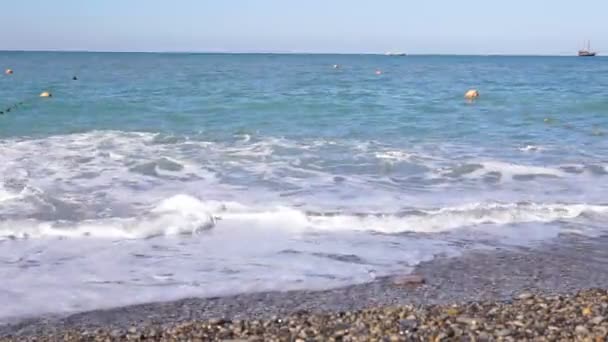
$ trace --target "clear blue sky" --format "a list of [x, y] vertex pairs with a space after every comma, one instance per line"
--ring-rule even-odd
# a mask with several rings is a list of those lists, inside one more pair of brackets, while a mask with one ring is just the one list
[[220, 51], [371, 52], [402, 51], [410, 53], [452, 53], [573, 54], [587, 38], [591, 40], [595, 49], [608, 54], [608, 0], [387, 0], [51, 0], [2, 0], [0, 12], [0, 50], [90, 50], [113, 51]]

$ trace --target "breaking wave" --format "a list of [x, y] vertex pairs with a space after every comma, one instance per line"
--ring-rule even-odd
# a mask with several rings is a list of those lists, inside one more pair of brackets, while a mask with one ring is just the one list
[[88, 220], [77, 222], [42, 222], [34, 220], [8, 221], [0, 223], [0, 237], [5, 239], [59, 237], [66, 238], [88, 237], [95, 238], [128, 239], [148, 238], [161, 235], [195, 234], [208, 229], [229, 229], [243, 227], [251, 229], [307, 231], [311, 230], [328, 231], [366, 231], [393, 234], [412, 232], [437, 233], [483, 224], [505, 225], [521, 223], [546, 223], [561, 220], [572, 220], [587, 214], [608, 215], [608, 206], [579, 204], [496, 203], [479, 203], [435, 209], [410, 209], [392, 213], [308, 212], [284, 206], [278, 206], [267, 208], [246, 206], [235, 202], [203, 201], [187, 195], [177, 195], [163, 201], [141, 217]]

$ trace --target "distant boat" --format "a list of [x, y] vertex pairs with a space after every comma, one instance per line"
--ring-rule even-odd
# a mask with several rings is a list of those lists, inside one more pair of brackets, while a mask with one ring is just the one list
[[591, 51], [590, 44], [589, 40], [587, 46], [586, 50], [584, 47], [583, 49], [578, 51], [578, 56], [583, 57], [591, 57], [596, 56], [596, 52]]
[[386, 56], [407, 56], [407, 54], [402, 52], [396, 53], [392, 52], [388, 52], [387, 51]]

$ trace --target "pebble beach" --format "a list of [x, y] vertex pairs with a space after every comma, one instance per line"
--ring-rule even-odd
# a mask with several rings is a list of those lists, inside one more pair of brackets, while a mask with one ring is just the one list
[[55, 335], [20, 338], [8, 338], [7, 341], [112, 341], [116, 340], [133, 341], [441, 341], [454, 340], [477, 341], [519, 341], [523, 340], [546, 341], [605, 341], [608, 337], [608, 293], [604, 290], [588, 290], [569, 296], [536, 296], [524, 292], [512, 302], [485, 302], [455, 305], [418, 307], [412, 306], [373, 308], [367, 310], [326, 314], [311, 314], [304, 312], [284, 317], [276, 317], [266, 320], [233, 321], [224, 319], [184, 322], [163, 327], [130, 328], [126, 330], [67, 330]]
[[529, 293], [522, 293], [513, 302], [476, 302], [465, 305], [383, 307], [359, 311], [322, 314], [299, 313], [284, 317], [276, 317], [266, 320], [233, 321], [224, 319], [185, 322], [164, 327], [130, 328], [126, 330], [109, 330], [105, 329], [89, 330], [68, 330], [55, 335], [20, 338], [7, 338], [6, 341], [112, 341], [116, 340], [135, 341], [441, 341], [454, 340], [477, 341], [512, 341], [519, 340], [556, 341], [605, 341], [608, 336], [608, 293], [604, 290], [588, 290], [569, 296], [535, 296]]
[[262, 293], [218, 298], [194, 298], [168, 303], [156, 303], [76, 314], [65, 317], [44, 317], [25, 320], [0, 327], [3, 341], [344, 341], [515, 341], [523, 340], [570, 341], [605, 341], [608, 336], [608, 293], [605, 288], [608, 283], [607, 261], [608, 253], [603, 247], [608, 238], [587, 239], [568, 235], [554, 243], [530, 250], [507, 250], [497, 253], [474, 252], [461, 257], [439, 259], [416, 267], [415, 275], [379, 279], [370, 283], [323, 291], [301, 291]]

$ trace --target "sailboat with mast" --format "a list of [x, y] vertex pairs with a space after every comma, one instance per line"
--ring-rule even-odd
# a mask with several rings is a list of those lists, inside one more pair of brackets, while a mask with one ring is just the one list
[[596, 52], [591, 51], [590, 45], [590, 41], [588, 41], [587, 47], [586, 49], [584, 48], [580, 50], [579, 49], [578, 56], [581, 57], [591, 57], [596, 56]]

